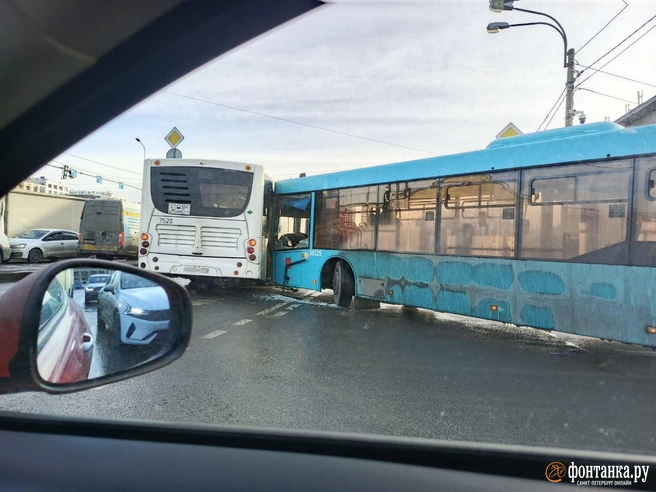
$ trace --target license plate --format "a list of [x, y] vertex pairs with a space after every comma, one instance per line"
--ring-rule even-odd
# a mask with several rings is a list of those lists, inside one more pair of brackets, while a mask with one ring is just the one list
[[203, 267], [186, 266], [183, 268], [183, 272], [188, 273], [209, 274], [209, 268]]

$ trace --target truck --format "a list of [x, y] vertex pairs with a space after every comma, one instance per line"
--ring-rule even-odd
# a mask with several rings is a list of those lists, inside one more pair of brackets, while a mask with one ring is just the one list
[[13, 190], [0, 199], [0, 232], [4, 232], [7, 236], [12, 237], [30, 229], [45, 228], [52, 228], [79, 231], [80, 219], [86, 200], [80, 198], [62, 195], [53, 195]]

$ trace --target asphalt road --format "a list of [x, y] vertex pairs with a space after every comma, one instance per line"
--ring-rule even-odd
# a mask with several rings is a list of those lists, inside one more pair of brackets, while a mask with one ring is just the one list
[[656, 352], [649, 349], [459, 317], [387, 306], [373, 310], [342, 310], [328, 303], [330, 297], [306, 291], [296, 292], [293, 298], [280, 296], [280, 289], [258, 288], [242, 291], [230, 291], [194, 299], [194, 329], [187, 353], [178, 361], [158, 371], [98, 389], [70, 395], [20, 394], [0, 396], [0, 410], [110, 418], [123, 418], [337, 431], [546, 446], [655, 454], [656, 450]]

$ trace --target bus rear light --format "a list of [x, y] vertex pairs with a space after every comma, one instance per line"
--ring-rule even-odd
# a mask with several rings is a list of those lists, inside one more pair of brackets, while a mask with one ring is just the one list
[[123, 247], [124, 245], [124, 232], [122, 231], [119, 233], [118, 242], [119, 247]]
[[147, 241], [143, 241], [142, 243], [142, 247], [147, 248], [149, 247], [149, 242]]
[[248, 247], [247, 249], [247, 253], [252, 254], [253, 254], [255, 250], [254, 249], [253, 247]]
[[142, 262], [140, 265], [142, 269], [143, 267], [144, 269], [146, 268], [146, 264]]
[[256, 260], [256, 256], [254, 254], [250, 254], [252, 255], [248, 255], [250, 256], [248, 257], [250, 261], [254, 261]]
[[286, 259], [285, 257], [285, 264], [286, 266], [290, 266], [291, 264], [291, 258], [287, 257]]
[[146, 233], [142, 233], [141, 236], [141, 240], [144, 241], [148, 240], [149, 239], [149, 235]]
[[646, 333], [651, 334], [656, 334], [656, 327], [647, 326], [646, 331]]
[[239, 275], [239, 272], [238, 271], [234, 271], [234, 275], [237, 276]]
[[496, 305], [490, 305], [490, 311], [494, 312], [498, 312], [499, 311], [499, 307]]
[[152, 260], [153, 262], [157, 262], [158, 261], [158, 257], [153, 257]]
[[248, 241], [248, 245], [252, 247], [256, 246], [257, 242], [255, 239], [251, 239]]
[[141, 248], [139, 252], [142, 255], [146, 255], [147, 253], [147, 249], [143, 248]]
[[242, 267], [242, 263], [240, 262], [238, 262], [237, 265], [237, 267]]

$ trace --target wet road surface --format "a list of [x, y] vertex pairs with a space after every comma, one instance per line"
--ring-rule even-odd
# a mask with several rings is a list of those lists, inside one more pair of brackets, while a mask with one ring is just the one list
[[652, 454], [656, 451], [656, 352], [644, 348], [460, 317], [390, 306], [369, 310], [339, 309], [330, 303], [329, 290], [322, 294], [306, 291], [292, 293], [293, 298], [280, 295], [280, 289], [257, 288], [194, 296], [194, 326], [190, 345], [184, 357], [166, 368], [133, 379], [81, 393], [68, 395], [22, 394], [0, 396], [0, 410], [110, 418], [123, 418], [368, 433], [456, 440], [633, 452]]

